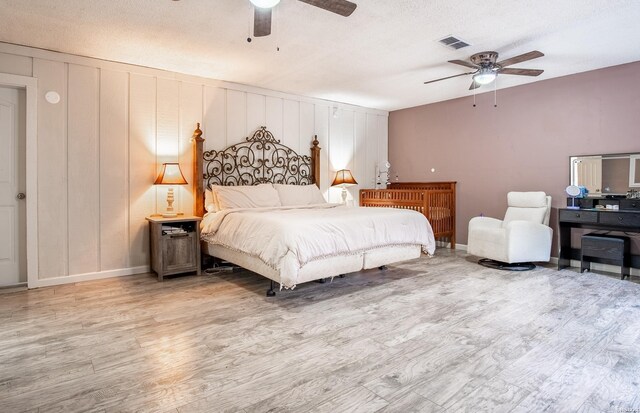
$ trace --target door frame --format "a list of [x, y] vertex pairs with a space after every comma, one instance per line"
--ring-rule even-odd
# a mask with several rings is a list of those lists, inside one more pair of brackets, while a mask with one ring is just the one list
[[6, 86], [15, 87], [26, 90], [26, 185], [26, 224], [27, 288], [34, 288], [38, 286], [38, 216], [37, 212], [38, 202], [37, 198], [38, 190], [37, 134], [37, 78], [10, 74], [0, 73], [0, 86]]

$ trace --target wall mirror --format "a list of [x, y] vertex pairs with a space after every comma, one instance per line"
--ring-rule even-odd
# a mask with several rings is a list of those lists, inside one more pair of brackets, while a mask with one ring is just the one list
[[632, 154], [607, 154], [575, 156], [570, 157], [571, 185], [585, 186], [589, 191], [589, 196], [594, 197], [610, 195], [626, 195], [629, 190], [635, 188], [640, 188], [640, 154], [636, 153]]

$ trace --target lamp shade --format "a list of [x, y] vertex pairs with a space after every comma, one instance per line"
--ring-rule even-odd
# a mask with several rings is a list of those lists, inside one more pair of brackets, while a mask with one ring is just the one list
[[332, 184], [332, 186], [343, 185], [353, 185], [357, 184], [357, 183], [352, 174], [350, 170], [344, 169], [343, 169], [336, 172], [336, 176]]
[[156, 185], [183, 185], [188, 183], [184, 177], [178, 163], [163, 163], [163, 167], [161, 172], [158, 176], [154, 183]]

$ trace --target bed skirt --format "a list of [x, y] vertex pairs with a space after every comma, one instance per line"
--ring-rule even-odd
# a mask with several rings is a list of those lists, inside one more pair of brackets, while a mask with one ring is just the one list
[[[324, 278], [329, 278], [366, 269], [374, 268], [421, 257], [421, 245], [410, 245], [408, 246], [392, 246], [372, 249], [357, 254], [339, 255], [312, 261], [302, 266], [299, 270], [296, 284], [299, 284]], [[280, 274], [261, 260], [255, 257], [220, 246], [202, 241], [202, 251], [209, 255], [232, 263], [241, 267], [259, 274], [276, 282], [280, 283]]]

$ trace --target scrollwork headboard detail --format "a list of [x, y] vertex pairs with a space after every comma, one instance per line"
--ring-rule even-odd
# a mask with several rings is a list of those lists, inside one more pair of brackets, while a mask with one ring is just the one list
[[195, 213], [200, 216], [204, 215], [204, 204], [203, 199], [204, 189], [213, 184], [226, 186], [247, 185], [255, 185], [263, 183], [278, 183], [300, 185], [316, 184], [319, 188], [320, 164], [320, 149], [316, 135], [312, 143], [311, 156], [300, 155], [290, 148], [282, 144], [263, 126], [243, 142], [232, 145], [222, 150], [203, 151], [203, 144], [202, 131], [198, 127], [194, 133], [194, 177], [200, 176], [204, 179], [194, 179]]

